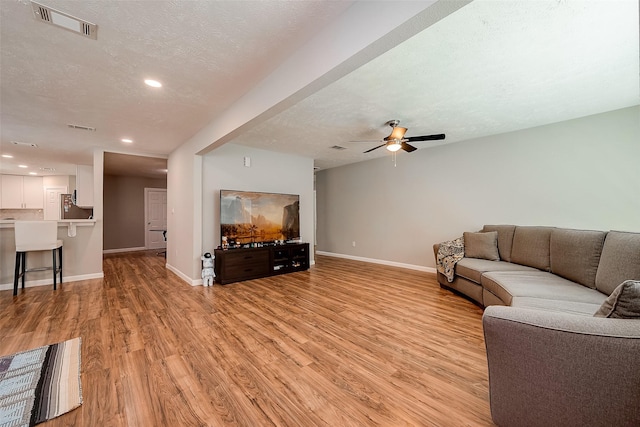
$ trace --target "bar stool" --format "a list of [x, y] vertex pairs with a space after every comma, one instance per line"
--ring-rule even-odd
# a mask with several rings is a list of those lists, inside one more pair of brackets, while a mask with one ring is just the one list
[[[48, 270], [53, 270], [53, 281], [54, 291], [56, 288], [56, 276], [59, 271], [59, 281], [62, 283], [62, 251], [63, 241], [57, 239], [57, 230], [58, 226], [57, 221], [15, 221], [15, 238], [16, 254], [14, 284], [14, 289], [13, 296], [17, 295], [18, 285], [18, 280], [22, 278], [22, 290], [25, 286], [25, 274], [28, 272]], [[53, 256], [53, 263], [52, 267], [45, 267], [26, 269], [26, 252], [39, 251], [46, 251], [51, 249]], [[59, 266], [56, 261], [56, 249], [58, 253]]]

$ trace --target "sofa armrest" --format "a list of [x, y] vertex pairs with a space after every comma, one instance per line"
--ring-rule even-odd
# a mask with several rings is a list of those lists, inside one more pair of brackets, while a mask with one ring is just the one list
[[552, 425], [573, 426], [640, 426], [640, 368], [638, 363], [640, 352], [640, 320], [598, 318], [513, 307], [490, 306], [485, 309], [483, 323], [488, 364], [491, 413], [494, 422], [500, 426], [548, 426]]
[[439, 248], [440, 244], [441, 243], [437, 243], [433, 245], [434, 256], [437, 266], [438, 252]]

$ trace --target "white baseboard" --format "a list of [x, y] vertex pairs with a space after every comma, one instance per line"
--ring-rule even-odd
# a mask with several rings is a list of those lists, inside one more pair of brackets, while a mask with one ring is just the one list
[[119, 253], [126, 252], [143, 251], [148, 249], [145, 247], [132, 247], [130, 248], [125, 248], [113, 249], [103, 250], [103, 254]]
[[[85, 280], [95, 279], [99, 279], [104, 277], [104, 272], [96, 273], [82, 275], [70, 276], [63, 276], [63, 285], [68, 283]], [[49, 286], [53, 286], [53, 278], [49, 279], [43, 279], [39, 280], [25, 281], [25, 287]], [[13, 290], [13, 282], [8, 284], [0, 284], [0, 290]], [[21, 282], [19, 282], [19, 288], [21, 288]]]
[[391, 266], [416, 270], [436, 274], [436, 269], [432, 267], [421, 266], [384, 260], [375, 259], [335, 253], [322, 251], [316, 251], [316, 254], [359, 261], [371, 263]]
[[202, 285], [203, 282], [202, 279], [192, 279], [175, 267], [171, 265], [168, 263], [166, 263], [165, 266], [167, 269], [171, 271], [184, 281], [188, 283], [189, 285], [194, 286]]

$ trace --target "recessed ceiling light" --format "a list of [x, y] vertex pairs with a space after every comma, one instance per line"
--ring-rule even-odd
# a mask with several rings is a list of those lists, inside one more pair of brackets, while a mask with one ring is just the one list
[[162, 84], [159, 82], [155, 80], [149, 79], [147, 79], [143, 82], [149, 86], [156, 88], [162, 87]]
[[128, 138], [123, 138], [120, 140], [124, 143], [133, 143], [133, 140]]
[[2, 157], [5, 158], [13, 158], [13, 155], [7, 154], [2, 154]]
[[29, 175], [37, 175], [37, 173], [35, 172], [29, 172]]
[[19, 168], [28, 168], [28, 166], [26, 165], [18, 165]]

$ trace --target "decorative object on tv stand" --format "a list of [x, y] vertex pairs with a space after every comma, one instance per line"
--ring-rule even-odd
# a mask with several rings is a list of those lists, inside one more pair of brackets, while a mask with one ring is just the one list
[[221, 249], [227, 241], [229, 248], [238, 247], [261, 247], [265, 243], [271, 243], [282, 240], [287, 241], [300, 240], [299, 211], [299, 195], [272, 193], [229, 190], [220, 190], [220, 211]]

